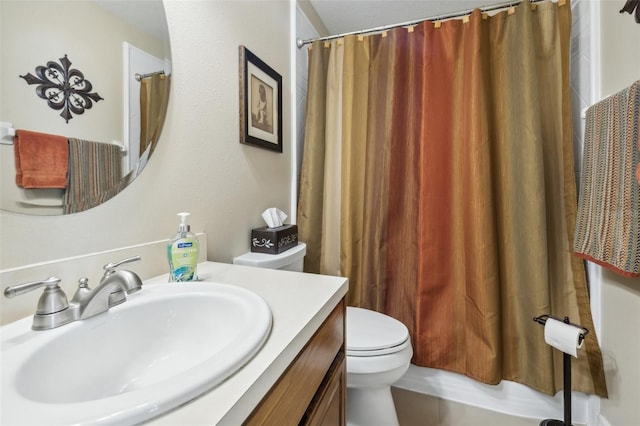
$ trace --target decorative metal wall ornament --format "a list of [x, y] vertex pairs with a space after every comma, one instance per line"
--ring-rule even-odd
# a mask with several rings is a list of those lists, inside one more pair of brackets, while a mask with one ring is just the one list
[[40, 98], [47, 100], [47, 104], [54, 110], [63, 110], [60, 114], [67, 122], [73, 118], [72, 113], [78, 115], [83, 114], [86, 109], [91, 109], [93, 103], [103, 99], [97, 92], [90, 93], [93, 89], [92, 85], [79, 70], [70, 68], [71, 62], [66, 55], [60, 59], [60, 64], [54, 61], [47, 62], [46, 66], [37, 66], [35, 72], [37, 77], [29, 73], [21, 77], [30, 85], [37, 84], [36, 93]]
[[630, 14], [633, 14], [635, 8], [635, 22], [640, 23], [640, 0], [627, 0], [624, 6], [620, 11], [620, 13], [622, 13], [626, 12]]

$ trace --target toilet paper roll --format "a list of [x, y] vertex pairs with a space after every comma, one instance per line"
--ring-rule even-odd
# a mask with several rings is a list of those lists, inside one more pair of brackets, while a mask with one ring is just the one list
[[546, 343], [563, 352], [571, 355], [577, 358], [577, 349], [581, 347], [583, 343], [580, 339], [580, 334], [584, 332], [582, 329], [551, 318], [547, 318], [544, 331], [545, 342]]

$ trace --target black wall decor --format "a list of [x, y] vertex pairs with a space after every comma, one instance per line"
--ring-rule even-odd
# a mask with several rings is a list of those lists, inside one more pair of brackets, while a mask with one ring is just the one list
[[46, 66], [37, 66], [35, 71], [36, 77], [30, 73], [21, 76], [29, 85], [37, 84], [36, 93], [40, 98], [47, 100], [47, 104], [54, 110], [63, 110], [60, 114], [68, 123], [73, 117], [72, 113], [78, 115], [83, 114], [86, 109], [91, 109], [93, 103], [103, 99], [97, 92], [90, 93], [93, 89], [92, 85], [79, 70], [70, 68], [71, 63], [66, 54], [59, 62], [51, 61], [47, 62]]
[[626, 12], [630, 14], [633, 14], [635, 8], [635, 22], [640, 23], [640, 0], [627, 0], [625, 4], [621, 10], [620, 9], [620, 13]]

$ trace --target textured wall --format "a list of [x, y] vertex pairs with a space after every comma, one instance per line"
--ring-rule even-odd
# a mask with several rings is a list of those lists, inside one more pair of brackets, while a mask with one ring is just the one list
[[[603, 269], [601, 278], [602, 286], [602, 334], [601, 339], [610, 399], [602, 401], [601, 415], [611, 425], [640, 425], [640, 362], [640, 340], [638, 336], [638, 324], [640, 324], [640, 279], [628, 279]], [[601, 39], [600, 40], [600, 73], [601, 98], [611, 95], [629, 86], [635, 81], [640, 79], [640, 24], [636, 23], [631, 15], [618, 13], [625, 2], [608, 0], [599, 2]]]
[[[571, 72], [574, 127], [574, 144], [578, 162], [577, 173], [581, 170], [579, 162], [582, 154], [584, 121], [581, 117], [582, 111], [594, 103], [627, 87], [640, 77], [640, 28], [630, 15], [618, 13], [624, 2], [583, 0], [572, 1], [573, 21], [571, 58], [572, 66]], [[640, 379], [640, 366], [637, 361], [640, 357], [640, 340], [632, 337], [637, 335], [636, 327], [640, 322], [640, 280], [621, 277], [588, 261], [593, 312], [603, 353], [609, 396], [609, 400], [602, 400], [600, 420], [604, 425], [634, 425], [640, 421], [640, 408], [637, 403], [640, 398], [638, 383]]]

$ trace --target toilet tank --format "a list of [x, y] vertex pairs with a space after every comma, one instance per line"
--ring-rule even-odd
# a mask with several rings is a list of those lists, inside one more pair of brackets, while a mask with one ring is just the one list
[[306, 251], [306, 243], [299, 243], [298, 245], [279, 254], [266, 254], [262, 253], [248, 252], [233, 259], [233, 264], [273, 269], [277, 269], [301, 272], [303, 271], [303, 262]]

